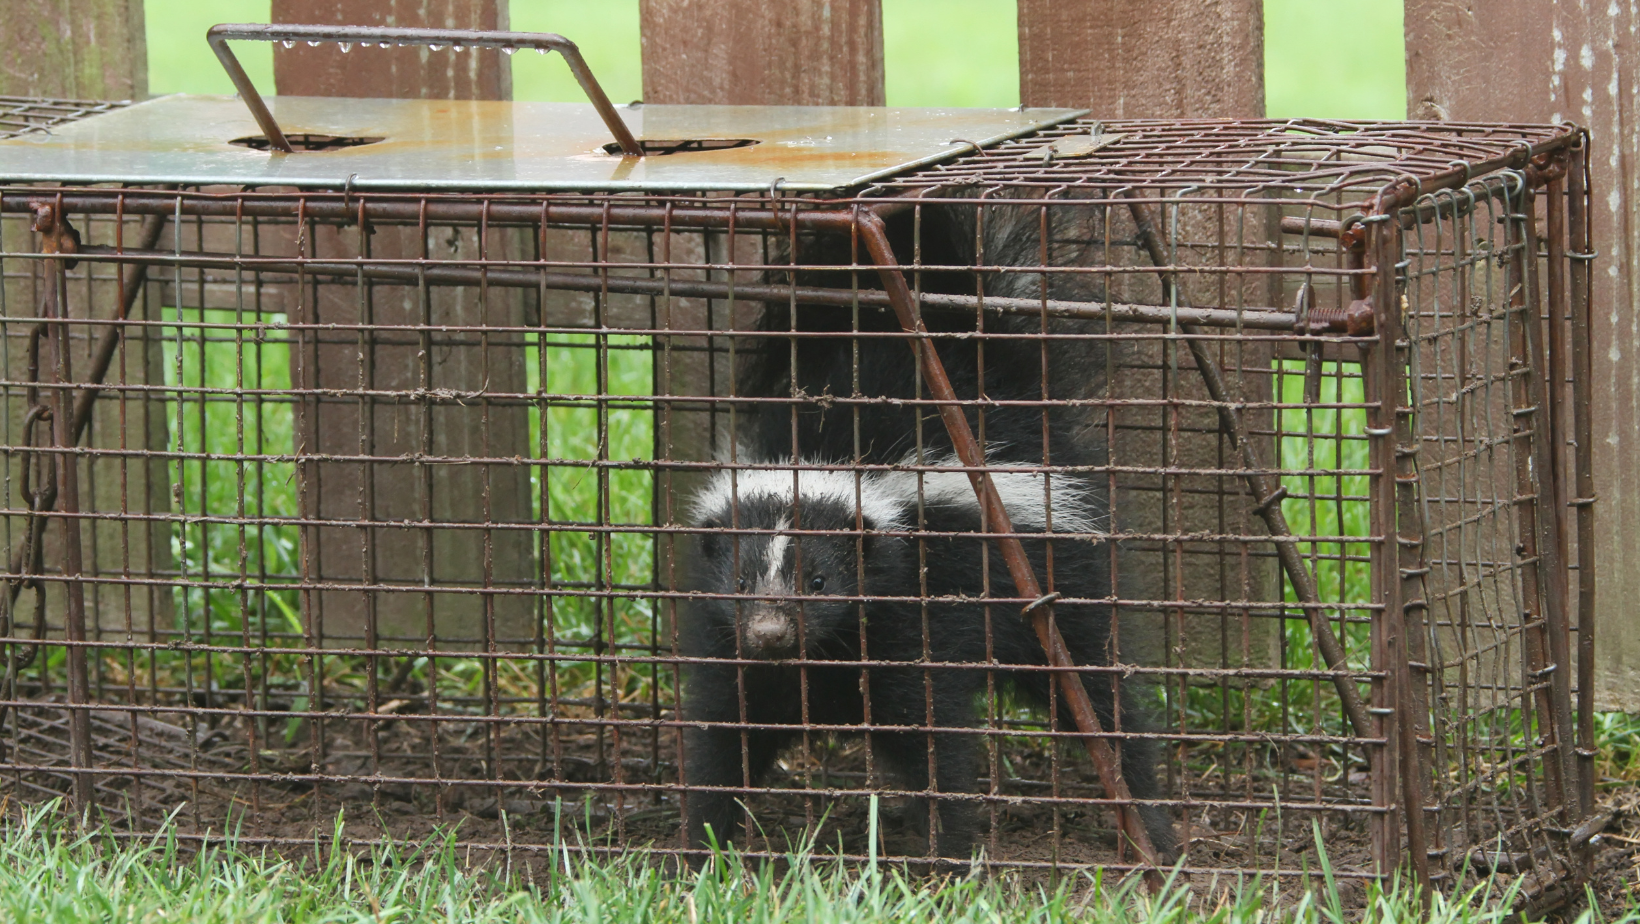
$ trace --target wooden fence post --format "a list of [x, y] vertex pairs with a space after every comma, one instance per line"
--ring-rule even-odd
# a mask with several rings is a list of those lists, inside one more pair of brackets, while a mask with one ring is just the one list
[[784, 0], [775, 4], [756, 0], [640, 0], [644, 98], [649, 103], [704, 103], [750, 105], [884, 105], [884, 84], [881, 0]]
[[[1021, 102], [1026, 105], [1089, 108], [1093, 118], [1258, 118], [1264, 115], [1262, 4], [1256, 0], [1018, 0]], [[1279, 577], [1268, 558], [1245, 561], [1237, 543], [1221, 543], [1218, 566], [1201, 567], [1202, 544], [1172, 541], [1132, 546], [1118, 565], [1122, 596], [1148, 600], [1279, 600]], [[1120, 478], [1111, 526], [1116, 529], [1167, 535], [1227, 531], [1256, 536], [1260, 528], [1237, 478], [1155, 476]], [[1164, 608], [1165, 633], [1143, 628], [1127, 634], [1121, 658], [1142, 663], [1170, 663], [1182, 649], [1184, 665], [1198, 667], [1268, 666], [1277, 660], [1278, 626], [1271, 619], [1230, 617], [1229, 622]], [[1117, 464], [1212, 469], [1220, 467], [1221, 449], [1208, 435], [1218, 428], [1211, 409], [1182, 407], [1176, 415], [1119, 407], [1111, 459]], [[1265, 345], [1225, 343], [1217, 352], [1233, 387], [1250, 401], [1269, 402], [1271, 395], [1271, 353]], [[1161, 346], [1151, 342], [1135, 360], [1151, 369], [1120, 376], [1114, 398], [1159, 394], [1163, 388]], [[1205, 401], [1208, 396], [1188, 353], [1180, 348], [1179, 379], [1168, 388], [1179, 398]], [[1248, 303], [1291, 304], [1274, 275], [1248, 285]], [[1279, 238], [1279, 207], [1272, 206], [1249, 232], [1260, 246]], [[1183, 210], [1185, 225], [1201, 225], [1189, 239], [1212, 240], [1220, 232], [1200, 208]], [[1267, 433], [1273, 418], [1267, 410], [1248, 422]], [[1123, 622], [1132, 626], [1140, 614], [1130, 612]], [[1261, 451], [1268, 460], [1275, 448], [1267, 443]]]
[[[422, 45], [381, 49], [358, 48], [345, 53], [334, 42], [311, 46], [298, 42], [292, 48], [274, 47], [274, 76], [281, 95], [376, 98], [479, 99], [500, 100], [511, 99], [511, 70], [506, 60], [492, 50], [456, 53], [449, 49], [434, 51]], [[386, 27], [506, 30], [508, 5], [502, 0], [272, 0], [272, 22]]]
[[1408, 107], [1410, 118], [1453, 121], [1576, 122], [1590, 129], [1594, 266], [1591, 320], [1593, 401], [1591, 406], [1595, 495], [1595, 571], [1599, 580], [1593, 615], [1599, 643], [1596, 659], [1595, 708], [1640, 712], [1640, 607], [1640, 550], [1632, 538], [1640, 528], [1640, 361], [1640, 329], [1633, 320], [1640, 303], [1640, 226], [1631, 217], [1640, 200], [1640, 138], [1634, 130], [1634, 88], [1640, 77], [1640, 56], [1633, 39], [1640, 17], [1631, 7], [1558, 3], [1551, 0], [1524, 0], [1484, 15], [1475, 5], [1454, 0], [1407, 0], [1405, 17]]
[[[776, 4], [755, 0], [639, 0], [645, 102], [655, 104], [882, 106], [884, 102], [883, 38], [880, 0], [789, 0]], [[665, 339], [659, 389], [671, 395], [709, 395], [713, 383], [730, 377], [726, 342], [679, 334]], [[702, 413], [668, 407], [659, 412], [660, 453], [674, 459], [710, 459], [714, 452], [714, 429], [724, 429], [716, 407]], [[731, 320], [724, 304], [712, 300], [673, 298], [660, 314], [663, 325], [676, 330], [746, 329], [763, 310], [760, 304], [739, 302]], [[674, 263], [726, 262], [727, 241], [721, 233], [674, 237], [669, 252]], [[670, 498], [674, 516], [682, 516], [681, 498], [686, 498], [699, 476], [666, 473], [660, 476], [663, 497]], [[756, 235], [740, 233], [734, 260], [754, 265], [763, 259]], [[738, 273], [736, 279], [756, 282], [759, 273]], [[663, 571], [672, 555], [662, 548]]]
[[[140, 100], [147, 95], [147, 58], [143, 0], [0, 0], [6, 52], [0, 59], [0, 95], [103, 100]], [[84, 574], [107, 579], [164, 575], [173, 569], [168, 522], [86, 520], [80, 527]], [[80, 511], [141, 516], [169, 511], [167, 466], [159, 461], [92, 456], [80, 462]], [[96, 449], [162, 449], [167, 435], [163, 396], [120, 390], [105, 391], [94, 405], [90, 428], [82, 443]], [[170, 629], [172, 602], [169, 588], [101, 582], [85, 588], [89, 631], [145, 632], [151, 621]], [[24, 344], [42, 293], [41, 260], [7, 265], [0, 334], [13, 379], [22, 379]], [[126, 328], [104, 381], [112, 385], [140, 386], [163, 383], [159, 337], [143, 327]], [[70, 274], [67, 310], [71, 318], [111, 319], [119, 311], [120, 285], [106, 272], [97, 273], [88, 285], [91, 267], [84, 264]], [[85, 376], [100, 329], [77, 326], [70, 334], [74, 375]], [[18, 446], [20, 421], [27, 409], [20, 392], [6, 390], [4, 443]], [[81, 221], [74, 217], [87, 243], [112, 244], [116, 235], [114, 220]], [[47, 527], [45, 565], [51, 571], [63, 562], [63, 521], [55, 520]], [[28, 219], [6, 218], [1, 229], [13, 253], [30, 236]], [[131, 305], [132, 318], [145, 319], [160, 303], [139, 293]], [[50, 582], [48, 613], [64, 613], [63, 584]], [[142, 222], [131, 219], [123, 228], [126, 246], [137, 240]], [[22, 533], [12, 530], [5, 542], [14, 547]], [[26, 505], [14, 495], [7, 500], [13, 509]], [[11, 547], [0, 551], [9, 560]]]
[[[884, 105], [883, 48], [880, 0], [783, 0], [772, 4], [755, 0], [640, 0], [645, 104]], [[655, 338], [660, 359], [656, 390], [673, 395], [722, 396], [732, 375], [727, 338], [673, 335]], [[657, 411], [657, 456], [674, 459], [726, 458], [727, 416], [713, 404], [702, 414], [670, 403]], [[746, 329], [755, 326], [764, 306], [740, 301], [732, 306], [720, 300], [671, 298], [656, 301], [657, 328], [684, 330]], [[662, 247], [672, 262], [705, 264], [735, 262], [756, 265], [765, 259], [757, 235], [740, 233], [732, 245], [723, 234], [671, 235]], [[673, 523], [683, 520], [688, 500], [701, 477], [657, 473], [657, 520]], [[661, 586], [678, 587], [675, 540], [669, 534], [658, 543]], [[762, 273], [683, 269], [671, 271], [675, 278], [709, 278], [757, 281]], [[671, 627], [676, 625], [675, 602], [662, 611], [667, 622], [658, 646], [676, 651]]]
[[[655, 104], [882, 106], [885, 102], [881, 0], [790, 0], [769, 4], [756, 0], [639, 0], [645, 102]], [[710, 394], [710, 383], [730, 377], [725, 343], [681, 335], [666, 338], [662, 390], [673, 395]], [[676, 459], [710, 459], [714, 450], [713, 431], [720, 412], [680, 413], [668, 408], [660, 412], [661, 452]], [[680, 330], [740, 328], [753, 324], [763, 306], [744, 302], [736, 304], [737, 319], [728, 319], [725, 307], [710, 300], [673, 298], [662, 313], [666, 326]], [[670, 258], [677, 263], [726, 261], [724, 235], [704, 234], [674, 239]], [[682, 499], [698, 480], [698, 476], [663, 474], [662, 495]], [[762, 260], [756, 235], [740, 234], [734, 259], [753, 265]], [[755, 282], [760, 273], [739, 273], [735, 278]]]
[[1026, 105], [1091, 107], [1098, 118], [1258, 118], [1264, 114], [1262, 3], [1254, 0], [1018, 0], [1021, 99]]
[[[434, 337], [431, 351], [414, 332], [303, 331], [292, 343], [292, 380], [303, 393], [295, 414], [303, 516], [339, 523], [303, 529], [303, 578], [338, 585], [425, 585], [439, 589], [422, 593], [329, 589], [303, 598], [309, 631], [326, 644], [421, 647], [433, 633], [440, 647], [529, 644], [536, 601], [525, 595], [474, 594], [473, 589], [537, 587], [539, 578], [527, 530], [370, 528], [342, 525], [350, 520], [526, 524], [531, 518], [528, 466], [439, 464], [408, 460], [415, 456], [512, 458], [529, 456], [529, 409], [518, 404], [466, 399], [458, 404], [430, 396], [408, 404], [345, 394], [390, 391], [523, 394], [527, 390], [524, 347], [514, 334], [478, 335], [478, 327], [524, 325], [526, 296], [516, 289], [429, 288], [425, 306], [416, 287], [322, 283], [293, 294], [294, 320], [323, 324], [448, 325], [458, 331]], [[279, 95], [504, 99], [510, 96], [509, 60], [494, 50], [354, 47], [349, 53], [332, 43], [312, 47], [274, 48], [275, 81]], [[476, 229], [435, 228], [426, 241], [415, 227], [322, 224], [313, 228], [306, 255], [416, 259], [435, 246], [441, 259], [525, 259], [527, 235], [490, 231], [482, 242]], [[506, 5], [498, 0], [273, 0], [272, 21], [495, 30], [507, 28]], [[328, 454], [372, 457], [368, 463], [317, 460]]]
[[0, 0], [0, 23], [5, 25], [5, 54], [0, 56], [0, 95], [110, 100], [143, 99], [148, 93], [146, 37], [143, 0]]

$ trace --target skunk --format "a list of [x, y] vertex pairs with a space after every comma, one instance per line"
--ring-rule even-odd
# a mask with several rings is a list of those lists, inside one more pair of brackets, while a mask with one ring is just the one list
[[[693, 499], [686, 574], [692, 596], [679, 615], [682, 654], [711, 661], [687, 665], [683, 701], [687, 835], [693, 848], [734, 840], [737, 791], [757, 783], [802, 725], [869, 726], [870, 746], [915, 798], [914, 823], [930, 837], [929, 855], [968, 858], [978, 834], [978, 746], [976, 706], [990, 670], [1045, 708], [1053, 673], [1018, 669], [1047, 663], [1031, 623], [1015, 607], [990, 605], [983, 598], [1015, 594], [1000, 553], [987, 541], [977, 499], [934, 407], [906, 400], [927, 396], [903, 337], [857, 337], [854, 331], [900, 331], [891, 313], [770, 305], [763, 316], [760, 348], [747, 349], [736, 377], [740, 396], [797, 398], [787, 404], [749, 403], [738, 412], [736, 465], [716, 471]], [[1084, 470], [1103, 464], [1102, 410], [1059, 400], [1101, 395], [1107, 368], [1105, 340], [1086, 338], [1086, 322], [1007, 316], [928, 317], [937, 339], [938, 352], [960, 400], [988, 400], [964, 409], [987, 448], [987, 467], [1043, 588], [1058, 593], [1055, 620], [1077, 664], [1110, 665], [1110, 548], [1102, 539], [1108, 492]], [[1084, 674], [1084, 682], [1105, 730], [1142, 731], [1151, 727], [1140, 697], [1112, 672]], [[973, 262], [960, 245], [975, 232], [972, 216], [954, 207], [935, 212], [922, 229], [924, 261], [949, 266]], [[1123, 773], [1135, 799], [1159, 799], [1154, 739], [1122, 740]], [[1028, 220], [1009, 225], [1005, 215], [985, 231], [1023, 264], [1038, 252]], [[1175, 852], [1175, 837], [1165, 807], [1138, 807], [1153, 844], [1164, 857]], [[987, 291], [1034, 289], [1040, 280], [1029, 273], [987, 280]], [[962, 291], [961, 273], [929, 273], [920, 281], [928, 288]], [[898, 251], [909, 252], [906, 221], [889, 226]], [[846, 255], [810, 252], [805, 263], [847, 263]], [[835, 270], [802, 281], [851, 285]], [[791, 330], [836, 332], [836, 337], [780, 338]], [[1074, 720], [1061, 703], [1059, 726], [1074, 730]], [[892, 400], [816, 400], [821, 396]]]

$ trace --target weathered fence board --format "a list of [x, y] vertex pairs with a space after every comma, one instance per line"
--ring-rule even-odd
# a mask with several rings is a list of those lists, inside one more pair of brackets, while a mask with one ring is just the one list
[[1088, 0], [1018, 0], [1021, 101], [1032, 106], [1089, 106], [1102, 118], [1260, 117], [1264, 111], [1262, 4], [1257, 0], [1126, 0], [1099, 2]]
[[[1095, 118], [1260, 118], [1264, 113], [1262, 7], [1258, 0], [1212, 0], [1208, 2], [1064, 2], [1060, 0], [1019, 0], [1018, 17], [1021, 102], [1026, 105], [1089, 108]], [[1196, 528], [1206, 532], [1224, 524], [1242, 532], [1252, 528], [1250, 508], [1235, 479], [1222, 479], [1218, 485], [1186, 485], [1160, 476], [1127, 479], [1114, 528], [1153, 534]], [[1136, 548], [1123, 594], [1158, 601], [1224, 596], [1227, 588], [1244, 587], [1267, 598], [1276, 574], [1269, 560], [1245, 564], [1228, 555], [1218, 568], [1183, 568], [1174, 561], [1176, 549]], [[1218, 448], [1206, 439], [1177, 441], [1178, 428], [1216, 429], [1214, 414], [1198, 408], [1141, 421], [1131, 412], [1118, 416], [1113, 462], [1153, 466], [1176, 450], [1187, 454], [1178, 464], [1207, 467]], [[1269, 401], [1271, 357], [1263, 345], [1230, 346], [1220, 360], [1236, 369], [1236, 389], [1251, 401]], [[1220, 628], [1239, 634], [1242, 627], [1220, 627], [1205, 619], [1170, 620], [1185, 636], [1170, 645], [1195, 666], [1216, 666]], [[1278, 660], [1276, 622], [1261, 618], [1248, 625], [1249, 638], [1240, 658], [1257, 665]], [[1271, 275], [1268, 285], [1252, 284], [1248, 303], [1287, 304], [1278, 277]], [[1270, 208], [1266, 227], [1251, 229], [1250, 245], [1263, 246], [1276, 237], [1277, 207]], [[1199, 381], [1186, 375], [1176, 393], [1198, 400], [1208, 398]], [[1157, 384], [1131, 374], [1117, 384], [1143, 392]], [[1161, 661], [1162, 651], [1129, 651], [1134, 660]], [[1192, 229], [1193, 240], [1210, 231], [1205, 227]], [[1169, 517], [1181, 517], [1186, 526], [1167, 524]], [[1266, 411], [1259, 426], [1267, 429], [1272, 416]]]
[[1413, 119], [1557, 122], [1568, 119], [1590, 128], [1594, 199], [1593, 240], [1598, 253], [1593, 272], [1592, 371], [1598, 399], [1593, 404], [1596, 557], [1597, 707], [1640, 711], [1640, 608], [1640, 549], [1632, 538], [1640, 528], [1640, 486], [1636, 450], [1640, 443], [1640, 329], [1633, 321], [1640, 302], [1640, 228], [1631, 217], [1640, 197], [1640, 139], [1634, 131], [1640, 58], [1634, 44], [1640, 16], [1630, 7], [1557, 3], [1552, 0], [1523, 0], [1491, 15], [1459, 0], [1409, 0], [1406, 9], [1408, 115]]
[[756, 0], [641, 0], [641, 18], [645, 101], [656, 103], [695, 103], [785, 105], [881, 105], [885, 104], [881, 0], [792, 0], [771, 4]]
[[[0, 24], [7, 50], [0, 60], [0, 95], [106, 100], [141, 99], [148, 94], [146, 37], [142, 0], [0, 0]], [[80, 508], [89, 512], [165, 513], [169, 509], [170, 481], [166, 464], [146, 458], [121, 463], [103, 456], [80, 465]], [[125, 528], [91, 520], [81, 528], [82, 561], [87, 575], [118, 581], [122, 575], [167, 572], [173, 568], [169, 523]], [[84, 443], [103, 449], [162, 449], [168, 440], [163, 401], [127, 391], [123, 399], [97, 401]], [[88, 611], [98, 615], [90, 626], [118, 633], [130, 622], [143, 626], [151, 617], [167, 623], [172, 610], [170, 590], [97, 583], [87, 589]], [[138, 386], [164, 381], [158, 339], [149, 328], [132, 327], [123, 334], [105, 380]], [[121, 287], [111, 272], [80, 267], [69, 287], [69, 310], [73, 316], [114, 317]], [[31, 268], [5, 266], [2, 316], [23, 320], [35, 314], [45, 280]], [[13, 320], [0, 325], [10, 380], [23, 379], [28, 323]], [[56, 519], [46, 527], [46, 563], [54, 570], [63, 559], [63, 520]], [[131, 301], [131, 318], [148, 319], [159, 311], [158, 290], [151, 284]], [[76, 377], [88, 374], [96, 347], [89, 338], [74, 338], [72, 366]], [[26, 404], [20, 400], [6, 401], [7, 443], [13, 445]], [[113, 243], [113, 221], [79, 227], [89, 243]], [[7, 217], [0, 235], [14, 241], [30, 235], [28, 220]], [[49, 585], [49, 613], [63, 613], [62, 584]], [[125, 241], [136, 241], [141, 221], [125, 222]], [[13, 494], [7, 506], [18, 506]]]
[[[528, 409], [515, 404], [489, 407], [486, 414], [458, 413], [432, 398], [411, 406], [318, 395], [311, 390], [411, 389], [516, 393], [525, 391], [525, 352], [516, 337], [438, 342], [428, 358], [414, 335], [372, 338], [307, 331], [292, 352], [292, 384], [306, 392], [297, 419], [304, 516], [335, 520], [349, 519], [522, 522], [530, 518], [528, 470], [521, 466], [444, 466], [384, 460], [411, 455], [508, 457], [524, 454], [529, 436]], [[303, 568], [307, 577], [334, 585], [433, 584], [463, 588], [531, 586], [537, 577], [527, 533], [512, 530], [478, 536], [472, 531], [310, 527], [304, 531]], [[275, 84], [282, 95], [509, 99], [508, 59], [495, 50], [416, 47], [371, 48], [297, 44], [274, 49]], [[384, 647], [402, 647], [426, 636], [429, 617], [439, 635], [483, 644], [486, 608], [494, 608], [496, 636], [529, 639], [531, 608], [526, 597], [459, 593], [430, 596], [330, 589], [309, 597], [310, 631], [337, 640], [361, 641], [372, 621]], [[310, 323], [494, 325], [515, 328], [524, 323], [526, 296], [517, 290], [429, 289], [425, 307], [416, 287], [331, 283], [311, 286], [299, 299], [299, 319]], [[496, 0], [345, 0], [274, 0], [274, 22], [490, 30], [507, 29], [506, 5]], [[317, 230], [308, 246], [339, 256], [414, 260], [432, 246], [448, 257], [479, 259], [481, 243], [475, 229], [436, 228], [425, 241], [413, 227], [361, 231], [325, 225]], [[491, 231], [481, 245], [490, 256], [524, 258], [527, 242], [511, 232]], [[361, 463], [314, 460], [327, 454], [368, 455], [385, 461]]]
[[[329, 42], [311, 48], [300, 42], [290, 49], [276, 47], [274, 57], [275, 80], [280, 93], [287, 95], [363, 97], [367, 98], [510, 99], [512, 70], [493, 52], [457, 52], [412, 46], [344, 51]], [[365, 2], [325, 0], [272, 0], [272, 22], [369, 26], [490, 30], [507, 29], [507, 5], [494, 0], [380, 0]]]
[[5, 53], [0, 59], [0, 95], [119, 100], [144, 98], [148, 94], [146, 33], [142, 0], [0, 0], [0, 23], [4, 23]]

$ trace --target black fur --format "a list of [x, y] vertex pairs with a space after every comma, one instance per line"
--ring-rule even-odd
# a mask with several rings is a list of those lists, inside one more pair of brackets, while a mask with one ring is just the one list
[[[684, 705], [686, 740], [686, 784], [730, 789], [756, 785], [801, 724], [973, 728], [987, 669], [922, 668], [917, 661], [1001, 665], [1000, 678], [1044, 708], [1049, 702], [1049, 673], [1006, 669], [1046, 663], [1033, 629], [1014, 607], [984, 606], [979, 597], [1013, 594], [1013, 584], [994, 546], [987, 556], [984, 540], [939, 534], [980, 530], [972, 504], [910, 504], [902, 521], [915, 535], [894, 536], [857, 528], [855, 504], [805, 493], [796, 510], [787, 496], [743, 492], [733, 511], [726, 502], [698, 512], [703, 529], [827, 531], [780, 539], [767, 533], [701, 533], [689, 569], [692, 590], [743, 597], [693, 601], [685, 608], [681, 637], [685, 656], [776, 661], [798, 655], [830, 663], [805, 669], [778, 663], [695, 665], [688, 671]], [[770, 340], [738, 372], [740, 394], [838, 396], [859, 395], [908, 399], [919, 394], [914, 358], [902, 339], [850, 337], [852, 313], [827, 308], [769, 306], [764, 330], [836, 330], [838, 338]], [[747, 407], [740, 419], [741, 459], [897, 463], [920, 444], [927, 460], [950, 454], [950, 442], [934, 408], [885, 403], [854, 407], [821, 401], [791, 407]], [[1102, 392], [1107, 358], [1101, 341], [986, 340], [974, 337], [942, 339], [938, 351], [959, 397], [1023, 401], [1053, 398], [1094, 396]], [[979, 801], [959, 797], [977, 791], [979, 739], [972, 734], [908, 731], [872, 733], [871, 745], [908, 791], [960, 796], [916, 800], [920, 832], [932, 832], [931, 855], [967, 858], [979, 832]], [[1058, 405], [1047, 410], [1028, 406], [969, 410], [970, 422], [999, 460], [1021, 464], [1098, 465], [1103, 459], [1103, 413]], [[1055, 608], [1057, 623], [1077, 663], [1109, 664], [1109, 609], [1099, 602], [1110, 594], [1109, 547], [1083, 538], [1051, 541], [1052, 589], [1065, 598]], [[973, 218], [954, 209], [929, 211], [924, 220], [922, 261], [956, 266], [973, 260]], [[689, 791], [687, 831], [692, 847], [705, 846], [708, 825], [722, 844], [738, 835], [736, 792]], [[1121, 729], [1148, 729], [1148, 712], [1125, 685], [1117, 697], [1112, 673], [1083, 679], [1105, 729], [1116, 727], [1114, 703], [1121, 701]], [[1157, 746], [1148, 738], [1122, 741], [1123, 773], [1135, 798], [1158, 799]], [[1027, 265], [1038, 251], [1029, 223], [998, 221], [986, 262]], [[928, 316], [932, 330], [1040, 334], [1044, 323], [1036, 318]], [[1140, 808], [1152, 840], [1165, 857], [1175, 853], [1175, 837], [1165, 808]], [[1058, 475], [1051, 482], [1058, 497], [1075, 490], [1100, 511], [1105, 505], [1099, 479]], [[1036, 294], [1036, 276], [987, 279], [991, 294]], [[1047, 586], [1050, 541], [1024, 541], [1038, 578]], [[859, 330], [900, 330], [892, 313], [861, 311]], [[787, 551], [777, 586], [768, 586], [767, 554], [778, 540]], [[846, 262], [832, 240], [803, 255], [806, 262]], [[922, 288], [962, 291], [964, 277], [929, 273]], [[899, 253], [910, 253], [908, 221], [891, 226]], [[826, 273], [800, 282], [850, 285], [842, 273]], [[1073, 322], [1051, 322], [1052, 334], [1087, 332]], [[902, 668], [852, 666], [863, 658], [907, 664]], [[792, 731], [727, 727], [742, 723], [795, 727]], [[858, 595], [913, 598], [863, 603]], [[1061, 707], [1060, 728], [1076, 727]]]

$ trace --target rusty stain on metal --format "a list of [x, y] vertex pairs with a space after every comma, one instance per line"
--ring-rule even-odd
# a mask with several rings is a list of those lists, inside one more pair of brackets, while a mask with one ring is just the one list
[[1096, 132], [1086, 135], [1075, 135], [1058, 138], [1038, 149], [1044, 160], [1061, 159], [1071, 159], [1087, 157], [1104, 148], [1121, 140], [1122, 135]]
[[65, 269], [74, 269], [79, 263], [71, 257], [78, 252], [80, 245], [80, 236], [78, 231], [59, 215], [58, 206], [50, 202], [32, 202], [29, 207], [33, 213], [30, 229], [41, 235], [41, 253], [70, 257], [62, 262]]
[[166, 96], [62, 126], [48, 135], [31, 134], [0, 141], [0, 178], [22, 181], [56, 179], [85, 184], [141, 175], [153, 182], [343, 188], [359, 190], [678, 190], [826, 192], [854, 187], [966, 153], [965, 138], [987, 146], [1073, 118], [1077, 110], [976, 110], [844, 107], [639, 106], [622, 108], [619, 114], [637, 139], [751, 139], [758, 144], [632, 159], [603, 152], [610, 132], [590, 104], [454, 100], [369, 100], [278, 96], [267, 101], [270, 112], [287, 131], [336, 137], [381, 137], [383, 141], [286, 156], [229, 143], [264, 131], [240, 102], [230, 97]]

